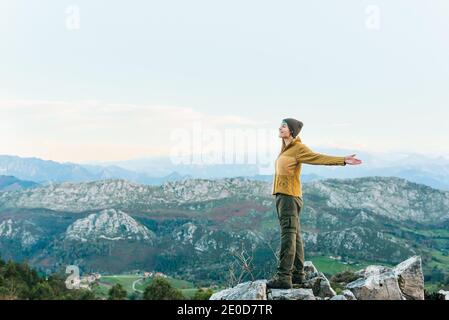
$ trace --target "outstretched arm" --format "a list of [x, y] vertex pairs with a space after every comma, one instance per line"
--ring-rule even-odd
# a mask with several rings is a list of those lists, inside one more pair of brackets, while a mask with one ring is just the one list
[[317, 153], [313, 151], [304, 144], [301, 144], [300, 148], [296, 156], [296, 161], [303, 163], [315, 165], [337, 165], [346, 166], [346, 157], [340, 156], [333, 156]]
[[356, 158], [355, 159], [356, 154], [344, 157], [332, 156], [313, 152], [310, 148], [303, 144], [302, 144], [300, 149], [296, 157], [296, 161], [303, 163], [317, 165], [340, 165], [344, 166], [347, 164], [353, 165], [357, 165], [362, 163], [362, 161]]

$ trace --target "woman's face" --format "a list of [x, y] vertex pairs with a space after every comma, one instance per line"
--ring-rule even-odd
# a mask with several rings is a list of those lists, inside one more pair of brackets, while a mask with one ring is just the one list
[[290, 131], [286, 122], [282, 122], [280, 127], [279, 128], [279, 137], [282, 138], [289, 138], [291, 135]]

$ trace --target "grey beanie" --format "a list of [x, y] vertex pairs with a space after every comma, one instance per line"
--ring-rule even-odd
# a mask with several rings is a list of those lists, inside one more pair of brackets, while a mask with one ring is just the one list
[[303, 126], [303, 124], [301, 121], [291, 118], [290, 118], [283, 119], [283, 122], [286, 122], [288, 126], [293, 137], [294, 138], [299, 134]]

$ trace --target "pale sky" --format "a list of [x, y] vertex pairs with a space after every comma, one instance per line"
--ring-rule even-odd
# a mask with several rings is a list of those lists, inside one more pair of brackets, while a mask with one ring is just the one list
[[60, 161], [111, 161], [168, 154], [174, 142], [171, 134], [177, 130], [192, 130], [196, 122], [222, 133], [228, 128], [273, 131], [274, 138], [266, 143], [278, 147], [275, 132], [282, 118], [293, 117], [305, 122], [301, 139], [311, 147], [334, 147], [383, 152], [405, 151], [448, 156], [449, 114], [449, 2], [445, 0], [332, 1], [190, 0], [145, 1], [53, 0], [0, 0], [0, 154], [31, 156]]

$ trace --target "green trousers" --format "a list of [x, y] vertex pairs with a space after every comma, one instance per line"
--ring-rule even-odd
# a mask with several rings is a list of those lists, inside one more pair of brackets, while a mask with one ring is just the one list
[[304, 274], [304, 250], [303, 241], [300, 232], [300, 215], [303, 204], [302, 198], [278, 193], [276, 196], [276, 209], [280, 224], [281, 236], [281, 244], [277, 272], [277, 276], [282, 279], [291, 280], [292, 275], [303, 276]]

